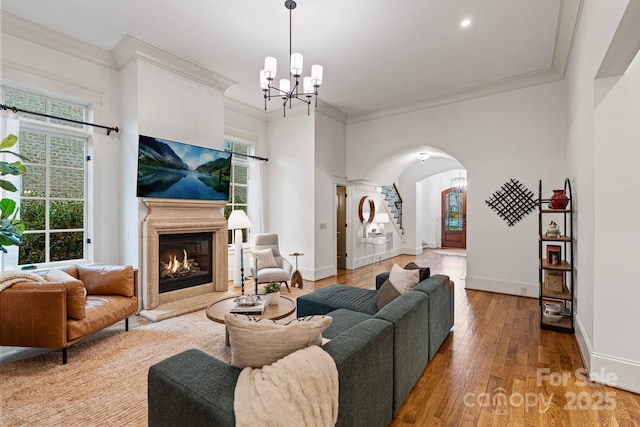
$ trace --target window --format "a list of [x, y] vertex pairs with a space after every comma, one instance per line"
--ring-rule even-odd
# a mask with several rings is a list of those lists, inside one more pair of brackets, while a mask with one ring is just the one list
[[[248, 201], [248, 187], [249, 159], [245, 156], [250, 154], [251, 146], [250, 144], [227, 140], [224, 144], [224, 150], [228, 152], [233, 152], [232, 159], [232, 165], [231, 182], [229, 198], [229, 202], [225, 208], [225, 217], [228, 218], [232, 210], [243, 210], [248, 214], [249, 210]], [[248, 229], [243, 229], [243, 241], [247, 241], [247, 235]], [[231, 229], [229, 232], [229, 243], [233, 242]]]
[[[18, 248], [18, 266], [86, 259], [87, 213], [87, 155], [89, 143], [89, 134], [84, 125], [19, 112], [20, 117], [19, 152], [29, 159], [22, 162], [28, 171], [21, 177], [20, 216], [28, 228], [23, 235], [23, 245]], [[83, 121], [87, 119], [88, 107], [61, 100], [8, 88], [3, 88], [4, 104], [32, 111]]]

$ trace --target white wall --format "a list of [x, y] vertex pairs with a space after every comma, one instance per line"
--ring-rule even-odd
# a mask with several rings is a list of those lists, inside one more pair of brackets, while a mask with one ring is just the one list
[[636, 212], [639, 202], [632, 195], [636, 193], [639, 126], [637, 118], [640, 110], [637, 94], [640, 87], [640, 60], [637, 56], [622, 77], [599, 80], [594, 79], [629, 1], [615, 0], [606, 3], [586, 0], [584, 5], [567, 75], [567, 149], [570, 174], [574, 182], [577, 215], [577, 336], [585, 361], [591, 372], [605, 371], [617, 375], [617, 385], [636, 392], [640, 391], [640, 344], [632, 326], [640, 323], [640, 314], [636, 302], [640, 299], [637, 276], [633, 256], [636, 252], [635, 243], [640, 233], [640, 228], [632, 221], [620, 222], [620, 209], [610, 209], [620, 200], [624, 201], [624, 212]]
[[346, 167], [344, 155], [345, 149], [345, 125], [341, 122], [315, 110], [315, 216], [314, 227], [315, 231], [314, 258], [314, 269], [313, 280], [317, 280], [337, 274], [336, 221], [336, 181], [337, 177], [344, 176]]
[[315, 201], [314, 190], [315, 172], [314, 115], [299, 114], [268, 123], [269, 160], [266, 166], [270, 189], [268, 201], [265, 200], [268, 220], [265, 226], [267, 232], [278, 233], [281, 254], [286, 257], [291, 253], [298, 252], [306, 255], [299, 257], [299, 269], [305, 279], [314, 277], [315, 267], [314, 247], [315, 243]]
[[[473, 183], [468, 190], [467, 257], [467, 287], [519, 294], [521, 286], [525, 286], [530, 294], [537, 295], [538, 281], [537, 240], [537, 218], [534, 211], [514, 226], [509, 228], [484, 202], [510, 178], [518, 179], [524, 186], [537, 193], [538, 180], [543, 178], [549, 196], [552, 188], [562, 184], [565, 177], [563, 82], [558, 82], [471, 100], [363, 123], [347, 126], [347, 174], [350, 178], [363, 177], [374, 179], [368, 172], [398, 151], [426, 145], [438, 148], [454, 157], [467, 169], [469, 181]], [[403, 197], [408, 198], [415, 193], [403, 191]]]

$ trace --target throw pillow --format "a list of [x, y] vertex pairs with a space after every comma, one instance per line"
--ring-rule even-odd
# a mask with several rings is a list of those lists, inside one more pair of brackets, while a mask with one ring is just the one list
[[403, 269], [396, 264], [394, 264], [391, 271], [388, 279], [393, 285], [401, 294], [409, 291], [413, 289], [419, 282], [419, 270], [407, 270]]
[[262, 250], [254, 250], [251, 252], [253, 257], [257, 260], [258, 264], [258, 270], [266, 268], [277, 268], [278, 265], [273, 254], [273, 250], [269, 248]]
[[378, 308], [381, 309], [396, 298], [402, 294], [393, 286], [393, 284], [387, 279], [377, 292], [375, 302]]
[[80, 280], [84, 283], [89, 295], [119, 295], [127, 297], [134, 297], [134, 272], [131, 265], [121, 266], [87, 265], [78, 265], [77, 267]]
[[[74, 281], [78, 279], [65, 272], [56, 268], [52, 268], [43, 276], [47, 281], [58, 282], [63, 282]], [[83, 285], [83, 292], [85, 299], [87, 295], [87, 290]]]
[[295, 351], [309, 346], [322, 344], [322, 332], [332, 323], [332, 318], [325, 316], [312, 316], [296, 319], [283, 323], [266, 319], [258, 319], [244, 315], [229, 314], [225, 316], [225, 322], [228, 333], [231, 350], [231, 364], [241, 369], [247, 367], [259, 368], [272, 363]]
[[418, 269], [420, 273], [419, 274], [419, 280], [420, 282], [430, 277], [430, 268], [428, 267], [422, 267], [413, 262], [409, 262], [409, 263], [405, 265], [404, 269], [409, 270]]

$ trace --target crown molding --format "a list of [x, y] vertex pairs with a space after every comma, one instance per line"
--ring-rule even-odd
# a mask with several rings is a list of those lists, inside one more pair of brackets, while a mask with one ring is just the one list
[[317, 109], [316, 107], [316, 112], [323, 114], [343, 124], [347, 124], [347, 114], [332, 105], [325, 102], [319, 100]]
[[224, 99], [224, 106], [225, 110], [229, 110], [266, 122], [267, 120], [267, 112], [235, 99], [225, 96]]
[[111, 52], [97, 47], [48, 28], [3, 11], [1, 19], [1, 28], [2, 32], [19, 38], [78, 58], [98, 65], [113, 69], [116, 69]]
[[181, 58], [174, 54], [156, 47], [148, 43], [129, 35], [125, 35], [112, 50], [116, 66], [120, 69], [135, 60], [141, 60], [149, 63], [181, 76], [209, 87], [217, 89], [223, 92], [230, 86], [237, 83], [237, 82], [223, 76], [199, 65]]
[[557, 70], [564, 80], [567, 65], [571, 53], [577, 30], [583, 4], [583, 0], [561, 0], [557, 26], [556, 35], [551, 68]]
[[545, 70], [529, 73], [492, 82], [478, 85], [429, 97], [414, 101], [410, 101], [362, 113], [352, 114], [347, 116], [347, 125], [384, 118], [463, 101], [529, 87], [561, 80], [562, 76], [557, 70], [550, 68]]
[[638, 37], [638, 22], [640, 22], [640, 0], [631, 0], [628, 4], [617, 29], [608, 47], [607, 51], [596, 75], [596, 79], [617, 76], [624, 74], [631, 63], [640, 50], [640, 37]]

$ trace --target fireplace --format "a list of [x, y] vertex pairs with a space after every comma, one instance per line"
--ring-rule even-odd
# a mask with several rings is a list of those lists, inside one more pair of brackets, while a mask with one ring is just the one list
[[212, 281], [212, 233], [185, 233], [183, 234], [164, 234], [159, 236], [159, 294], [205, 284]]
[[[166, 305], [216, 293], [224, 293], [228, 291], [228, 256], [227, 221], [222, 212], [226, 202], [222, 201], [209, 201], [158, 199], [143, 198], [142, 201], [149, 211], [142, 222], [141, 249], [141, 294], [142, 310], [140, 314], [148, 318], [145, 314], [150, 310], [162, 311]], [[173, 262], [183, 266], [173, 266], [178, 274], [163, 274], [163, 263], [168, 265]], [[190, 263], [193, 268], [190, 275], [188, 269]]]

